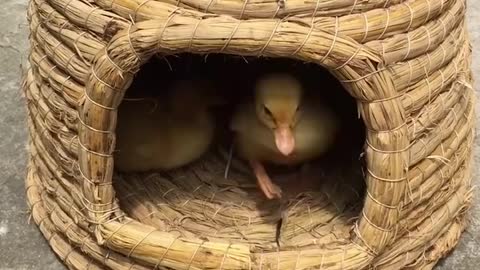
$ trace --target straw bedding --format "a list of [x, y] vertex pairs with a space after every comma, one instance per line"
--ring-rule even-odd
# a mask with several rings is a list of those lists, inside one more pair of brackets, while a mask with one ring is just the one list
[[[465, 25], [465, 0], [378, 0], [312, 1], [286, 0], [283, 7], [273, 0], [260, 1], [168, 0], [30, 0], [28, 15], [31, 33], [30, 69], [26, 73], [23, 87], [29, 111], [30, 158], [26, 180], [26, 190], [32, 216], [54, 251], [72, 269], [430, 269], [454, 247], [467, 223], [467, 211], [471, 202], [472, 146], [474, 135], [474, 92], [471, 85], [469, 40]], [[172, 172], [135, 175], [119, 175], [115, 173], [112, 159], [115, 143], [116, 110], [140, 67], [154, 55], [164, 56], [184, 52], [200, 54], [217, 53], [248, 56], [286, 57], [319, 64], [330, 70], [357, 102], [366, 130], [364, 179], [367, 185], [365, 195], [358, 199], [339, 182], [319, 192], [308, 194], [284, 207], [279, 243], [275, 240], [276, 214], [266, 215], [263, 210], [276, 208], [270, 204], [262, 205], [243, 190], [242, 176], [233, 170], [227, 179], [223, 178], [224, 161], [214, 154], [184, 169]], [[353, 178], [364, 178], [359, 171], [352, 171]]]

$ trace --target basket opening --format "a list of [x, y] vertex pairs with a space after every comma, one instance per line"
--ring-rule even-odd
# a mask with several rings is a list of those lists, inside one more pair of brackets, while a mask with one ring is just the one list
[[[221, 55], [204, 55], [182, 54], [166, 58], [154, 57], [142, 67], [126, 94], [125, 99], [120, 106], [118, 123], [122, 123], [122, 107], [149, 97], [162, 96], [172, 83], [177, 79], [199, 78], [214, 82], [215, 88], [221, 90], [220, 94], [227, 104], [216, 108], [214, 112], [220, 134], [213, 144], [210, 151], [199, 160], [178, 169], [166, 171], [151, 171], [139, 173], [127, 173], [115, 172], [114, 183], [122, 209], [131, 217], [141, 222], [184, 237], [201, 237], [209, 240], [248, 243], [261, 250], [274, 250], [279, 242], [283, 246], [306, 246], [330, 237], [349, 239], [351, 225], [362, 209], [365, 189], [360, 156], [365, 140], [365, 128], [362, 121], [358, 119], [356, 103], [334, 76], [326, 69], [317, 65], [280, 58], [249, 58]], [[340, 130], [332, 147], [324, 156], [312, 162], [314, 169], [310, 171], [321, 179], [307, 192], [285, 196], [280, 200], [266, 200], [257, 187], [253, 176], [241, 169], [248, 168], [235, 154], [228, 171], [228, 178], [224, 178], [232, 136], [228, 130], [228, 120], [234, 104], [248, 96], [257, 77], [261, 74], [273, 71], [290, 72], [301, 80], [306, 89], [319, 89], [322, 97], [335, 113], [340, 123]], [[298, 171], [298, 167], [283, 169], [276, 166], [267, 166], [274, 180]], [[286, 182], [283, 189], [293, 186]]]

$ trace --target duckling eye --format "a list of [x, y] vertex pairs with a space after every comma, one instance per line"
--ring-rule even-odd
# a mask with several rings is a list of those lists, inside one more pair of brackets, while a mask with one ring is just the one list
[[273, 115], [271, 111], [265, 106], [263, 106], [264, 113], [270, 117], [273, 118]]

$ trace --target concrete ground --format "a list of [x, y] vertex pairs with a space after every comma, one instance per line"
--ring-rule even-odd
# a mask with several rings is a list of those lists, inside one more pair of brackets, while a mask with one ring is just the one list
[[[26, 21], [26, 14], [27, 0], [3, 0], [0, 6], [0, 98], [0, 152], [0, 270], [12, 269], [17, 270], [37, 269], [48, 270], [65, 269], [56, 257], [35, 225], [28, 223], [28, 215], [24, 192], [24, 182], [26, 162], [26, 143], [27, 135], [25, 105], [19, 92], [21, 72], [21, 65], [25, 60], [27, 52], [27, 41], [28, 29]], [[446, 270], [452, 269], [461, 270], [477, 269], [480, 262], [480, 202], [480, 191], [476, 190], [476, 202], [472, 210], [473, 220], [472, 224], [453, 253], [446, 259], [440, 263], [437, 269]], [[480, 19], [480, 1], [470, 0], [468, 13], [469, 25], [474, 51], [473, 69], [477, 79], [476, 89], [480, 90], [480, 52], [475, 48], [480, 48], [480, 24], [473, 23]], [[476, 148], [475, 159], [477, 163], [480, 158], [480, 148]], [[477, 170], [474, 180], [477, 186], [480, 182]], [[480, 140], [477, 136], [476, 145], [480, 146]], [[480, 113], [477, 120], [480, 125]], [[479, 104], [476, 111], [480, 112]]]

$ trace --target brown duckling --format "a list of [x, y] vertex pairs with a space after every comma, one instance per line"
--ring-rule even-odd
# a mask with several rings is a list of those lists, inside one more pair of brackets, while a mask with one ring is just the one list
[[169, 170], [183, 166], [201, 157], [209, 148], [214, 137], [215, 121], [208, 108], [217, 103], [216, 97], [205, 92], [209, 88], [203, 82], [192, 80], [175, 82], [166, 97], [162, 100], [158, 98], [132, 101], [124, 101], [119, 107], [117, 130], [117, 150], [114, 156], [116, 170], [124, 172], [139, 172], [153, 170]]
[[282, 193], [280, 187], [273, 183], [266, 171], [262, 163], [266, 162], [281, 165], [296, 165], [313, 159], [326, 152], [334, 139], [337, 126], [335, 115], [323, 104], [321, 99], [313, 95], [307, 98], [300, 82], [290, 74], [275, 73], [265, 75], [256, 82], [254, 99], [250, 102], [239, 106], [233, 116], [231, 125], [231, 129], [236, 133], [235, 140], [236, 147], [240, 156], [248, 161], [256, 177], [260, 188], [268, 199], [280, 198]]

